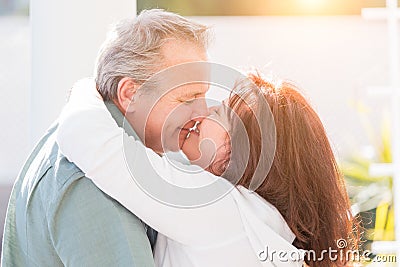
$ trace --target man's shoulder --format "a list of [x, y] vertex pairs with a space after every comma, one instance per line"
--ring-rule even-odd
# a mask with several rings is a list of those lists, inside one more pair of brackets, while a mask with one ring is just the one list
[[[40, 258], [53, 259], [50, 252], [54, 248], [59, 257], [72, 265], [92, 266], [94, 262], [107, 262], [107, 265], [111, 265], [111, 261], [120, 261], [126, 266], [139, 262], [139, 266], [154, 266], [152, 262], [150, 244], [146, 234], [145, 226], [138, 218], [95, 186], [76, 165], [69, 161], [59, 150], [55, 140], [56, 124], [40, 141], [27, 160], [14, 186], [8, 209], [6, 226], [5, 247], [8, 252], [8, 258], [13, 259], [17, 244], [21, 245], [21, 254], [37, 255], [36, 261], [40, 262]], [[29, 247], [29, 251], [25, 251], [25, 243], [36, 244]], [[79, 235], [79, 243], [75, 240]], [[96, 258], [89, 255], [97, 255]]]
[[59, 210], [62, 209], [68, 211], [64, 213], [67, 216], [69, 211], [71, 215], [81, 209], [86, 211], [85, 217], [90, 218], [90, 213], [98, 211], [114, 213], [124, 213], [129, 217], [138, 222], [143, 227], [142, 222], [133, 214], [128, 211], [119, 203], [100, 190], [74, 163], [69, 161], [60, 151], [55, 138], [57, 127], [56, 124], [48, 130], [48, 131], [40, 141], [29, 157], [16, 182], [13, 190], [15, 198], [19, 200], [14, 203], [24, 209], [31, 209], [24, 212], [43, 212], [49, 222], [56, 219], [54, 217], [60, 215]]
[[[61, 152], [55, 139], [57, 129], [57, 125], [53, 125], [40, 141], [27, 160], [24, 167], [21, 171], [14, 188], [26, 201], [27, 207], [31, 204], [30, 202], [36, 199], [40, 199], [41, 204], [45, 206], [56, 206], [66, 198], [77, 197], [77, 195], [71, 195], [72, 188], [77, 188], [87, 199], [91, 195], [112, 200], [93, 184], [85, 175], [74, 163], [69, 161]], [[93, 205], [97, 204], [94, 201]]]
[[140, 221], [136, 216], [128, 211], [116, 201], [104, 193], [89, 179], [85, 175], [74, 163], [69, 161], [60, 151], [55, 139], [57, 125], [54, 125], [38, 144], [39, 147], [33, 151], [31, 157], [27, 160], [26, 165], [21, 172], [21, 181], [20, 185], [14, 188], [22, 194], [20, 195], [26, 203], [26, 207], [38, 205], [42, 205], [49, 219], [55, 214], [61, 206], [64, 208], [68, 206], [68, 203], [74, 203], [71, 207], [71, 211], [78, 208], [76, 205], [80, 203], [93, 210], [98, 210], [114, 212], [118, 210], [125, 213], [136, 220]]

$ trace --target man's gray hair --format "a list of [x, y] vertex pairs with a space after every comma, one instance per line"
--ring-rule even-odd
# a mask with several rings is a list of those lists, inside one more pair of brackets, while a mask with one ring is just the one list
[[189, 20], [179, 15], [158, 9], [143, 10], [136, 18], [123, 20], [116, 24], [101, 48], [98, 54], [95, 71], [95, 79], [97, 88], [104, 100], [112, 100], [117, 99], [118, 82], [124, 77], [129, 77], [141, 84], [150, 78], [153, 74], [157, 72], [162, 64], [162, 60], [161, 47], [165, 41], [172, 38], [174, 39], [192, 42], [193, 44], [202, 48], [207, 49], [209, 41], [209, 28], [201, 24]]

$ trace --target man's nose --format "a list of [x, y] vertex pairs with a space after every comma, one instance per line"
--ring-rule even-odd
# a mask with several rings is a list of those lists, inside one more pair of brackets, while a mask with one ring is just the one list
[[193, 110], [191, 118], [193, 120], [201, 120], [209, 115], [209, 112], [205, 98], [200, 98], [196, 100], [195, 100], [193, 104]]

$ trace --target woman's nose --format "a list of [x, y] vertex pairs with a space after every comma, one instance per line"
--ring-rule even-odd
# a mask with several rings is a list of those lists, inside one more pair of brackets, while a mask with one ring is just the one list
[[209, 115], [210, 114], [214, 112], [219, 109], [219, 106], [212, 106], [208, 108]]

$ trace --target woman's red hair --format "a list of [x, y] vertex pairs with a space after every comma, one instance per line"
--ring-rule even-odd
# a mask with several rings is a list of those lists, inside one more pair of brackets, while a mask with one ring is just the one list
[[[296, 237], [293, 244], [300, 249], [315, 251], [317, 256], [329, 248], [338, 249], [337, 240], [346, 239], [348, 246], [342, 249], [345, 254], [348, 250], [358, 248], [358, 223], [352, 215], [343, 177], [340, 172], [324, 128], [318, 115], [298, 90], [293, 83], [283, 81], [279, 86], [265, 80], [258, 74], [250, 74], [249, 78], [253, 85], [242, 90], [234, 91], [228, 103], [229, 108], [239, 117], [249, 140], [249, 153], [245, 163], [241, 153], [234, 153], [235, 145], [245, 142], [242, 135], [234, 133], [236, 129], [234, 125], [230, 140], [232, 149], [228, 168], [225, 177], [230, 177], [236, 173], [243, 173], [238, 179], [237, 183], [249, 189], [257, 164], [269, 164], [270, 170], [261, 184], [255, 191], [261, 196], [276, 207], [283, 216]], [[272, 114], [272, 119], [267, 123], [275, 123], [276, 136], [268, 140], [276, 139], [275, 153], [271, 158], [272, 163], [260, 162], [262, 139], [260, 127], [268, 127], [258, 123], [256, 113], [263, 115]], [[321, 261], [305, 260], [309, 266], [342, 266], [346, 264], [345, 260], [330, 261], [327, 256]], [[262, 96], [268, 105], [260, 105]], [[244, 173], [237, 168], [244, 167]]]

